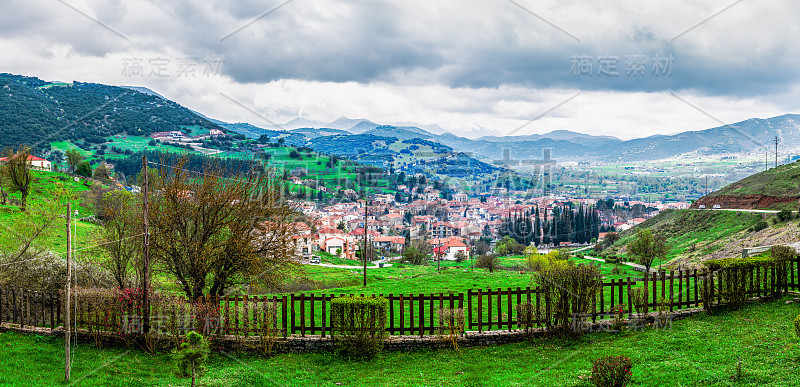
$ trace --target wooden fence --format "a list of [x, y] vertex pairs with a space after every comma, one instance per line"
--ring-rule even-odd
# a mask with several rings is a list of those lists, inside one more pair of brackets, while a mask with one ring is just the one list
[[[325, 337], [331, 334], [330, 303], [333, 298], [350, 296], [343, 294], [310, 294], [303, 293], [277, 296], [240, 296], [210, 297], [190, 303], [180, 297], [156, 298], [152, 303], [150, 327], [157, 332], [178, 335], [191, 329], [211, 334], [243, 336], [292, 335]], [[554, 312], [543, 287], [470, 290], [462, 293], [414, 294], [375, 294], [388, 300], [387, 331], [390, 335], [435, 335], [443, 328], [439, 309], [462, 309], [465, 317], [464, 330], [471, 331], [515, 330], [527, 327], [546, 327]], [[704, 291], [714, 305], [728, 304], [727, 295], [733, 285], [724, 271], [709, 272], [695, 269], [646, 274], [644, 278], [605, 279], [589, 313], [580, 317], [592, 321], [614, 318], [621, 312], [629, 317], [636, 312], [634, 294], [644, 289], [646, 302], [638, 305], [645, 312], [660, 309], [671, 311], [702, 306]], [[63, 301], [59, 294], [0, 287], [0, 323], [54, 330], [63, 326]], [[113, 307], [114, 300], [106, 298], [83, 299], [78, 297], [73, 312], [77, 328], [95, 331], [136, 333], [143, 325], [134, 308]], [[800, 290], [800, 260], [794, 260], [781, 267], [759, 267], [737, 272], [737, 281], [744, 281], [748, 298], [778, 295], [790, 290]], [[526, 305], [533, 315], [520, 319], [520, 305]]]

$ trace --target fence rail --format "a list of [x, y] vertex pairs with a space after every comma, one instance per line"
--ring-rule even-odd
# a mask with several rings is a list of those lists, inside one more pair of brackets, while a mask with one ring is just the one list
[[[161, 333], [179, 335], [191, 329], [211, 334], [243, 336], [281, 336], [292, 335], [325, 337], [331, 335], [331, 299], [350, 295], [301, 293], [276, 296], [213, 296], [192, 302], [180, 297], [161, 297], [152, 302], [150, 327]], [[710, 272], [696, 269], [644, 274], [643, 278], [604, 279], [587, 318], [594, 322], [623, 314], [629, 317], [635, 313], [667, 309], [672, 311], [704, 305], [704, 292], [712, 305], [730, 304], [735, 284], [743, 284], [747, 298], [778, 295], [790, 290], [800, 290], [800, 260], [792, 260], [782, 265]], [[553, 316], [553, 307], [542, 287], [470, 290], [462, 293], [414, 294], [375, 294], [370, 297], [385, 297], [388, 301], [386, 332], [391, 335], [433, 335], [448, 326], [439, 314], [439, 309], [462, 309], [465, 317], [464, 329], [472, 331], [512, 330], [536, 327], [546, 327]], [[4, 287], [0, 287], [0, 323], [54, 330], [63, 327], [63, 293], [50, 293]], [[74, 313], [77, 328], [95, 332], [136, 333], [143, 325], [135, 306], [107, 297], [77, 297]], [[644, 302], [637, 302], [636, 293], [644, 296]]]

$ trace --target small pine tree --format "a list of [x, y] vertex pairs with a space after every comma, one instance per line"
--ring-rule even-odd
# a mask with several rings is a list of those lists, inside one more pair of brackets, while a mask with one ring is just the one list
[[186, 339], [175, 352], [174, 357], [177, 362], [178, 369], [177, 372], [180, 377], [192, 377], [191, 386], [194, 387], [197, 376], [204, 370], [203, 364], [207, 360], [209, 352], [209, 345], [202, 335], [194, 331], [191, 331], [186, 335]]

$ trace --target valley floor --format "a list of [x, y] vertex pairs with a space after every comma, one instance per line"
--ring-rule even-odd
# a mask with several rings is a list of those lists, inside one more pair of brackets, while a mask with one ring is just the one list
[[[693, 385], [800, 386], [800, 347], [790, 322], [800, 311], [800, 303], [786, 303], [787, 299], [750, 305], [739, 311], [721, 312], [713, 316], [701, 315], [675, 322], [667, 329], [619, 333], [595, 333], [573, 340], [544, 339], [531, 342], [484, 348], [394, 353], [383, 353], [373, 362], [349, 363], [327, 353], [280, 355], [270, 359], [238, 354], [216, 354], [211, 357], [208, 371], [200, 380], [199, 386], [398, 386], [590, 386], [588, 379], [592, 359], [607, 355], [627, 355], [634, 361], [632, 386], [689, 386]], [[71, 386], [166, 386], [189, 385], [189, 379], [175, 378], [168, 353], [151, 356], [134, 349], [98, 350], [87, 344], [79, 344], [75, 349]], [[63, 342], [57, 339], [3, 332], [0, 336], [0, 386], [44, 386], [63, 385]], [[735, 378], [739, 361], [741, 365], [741, 379]]]

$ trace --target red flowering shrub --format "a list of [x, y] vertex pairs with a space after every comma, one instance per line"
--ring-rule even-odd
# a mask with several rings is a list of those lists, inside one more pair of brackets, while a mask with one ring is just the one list
[[632, 362], [630, 358], [623, 356], [606, 356], [593, 361], [591, 380], [594, 385], [600, 387], [622, 387], [629, 384], [632, 374], [631, 370], [632, 366]]

